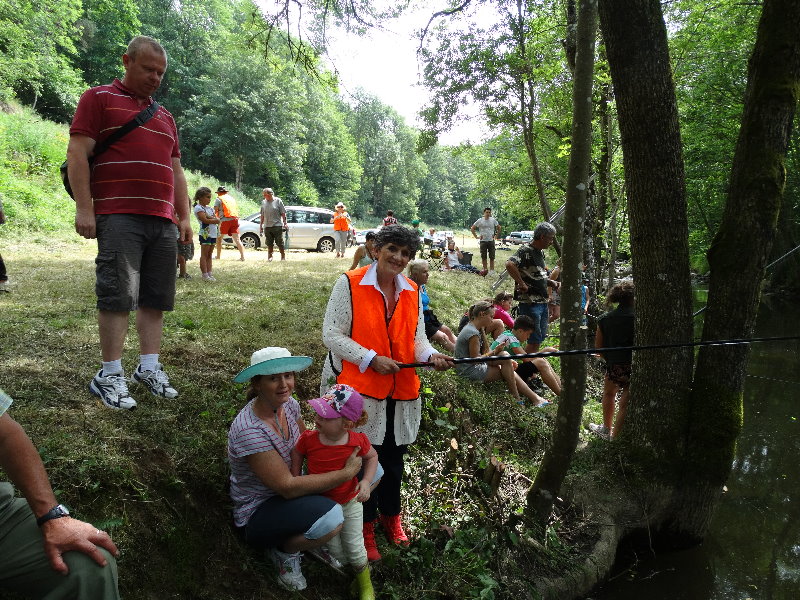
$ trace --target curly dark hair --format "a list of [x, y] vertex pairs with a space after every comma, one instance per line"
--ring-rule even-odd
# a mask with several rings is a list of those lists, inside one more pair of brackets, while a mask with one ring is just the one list
[[634, 303], [635, 289], [634, 284], [631, 280], [626, 280], [615, 285], [610, 289], [606, 298], [606, 304], [617, 303], [624, 306], [632, 306]]
[[419, 248], [419, 237], [415, 231], [402, 225], [391, 225], [380, 229], [377, 233], [375, 240], [374, 245], [378, 250], [388, 243], [393, 243], [399, 246], [403, 246], [407, 247], [413, 256]]

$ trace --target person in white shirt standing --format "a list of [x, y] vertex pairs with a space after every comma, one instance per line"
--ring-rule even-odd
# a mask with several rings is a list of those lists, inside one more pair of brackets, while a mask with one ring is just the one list
[[482, 262], [483, 270], [487, 272], [487, 254], [489, 262], [488, 270], [489, 274], [494, 274], [495, 270], [495, 240], [500, 233], [501, 227], [499, 223], [492, 215], [492, 209], [489, 207], [485, 207], [483, 216], [472, 225], [470, 229], [474, 237], [480, 240], [480, 251]]

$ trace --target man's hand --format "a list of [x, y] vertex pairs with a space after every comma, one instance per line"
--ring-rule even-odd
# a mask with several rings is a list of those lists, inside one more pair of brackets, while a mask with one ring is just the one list
[[107, 562], [102, 553], [98, 550], [98, 546], [102, 547], [114, 556], [118, 556], [119, 552], [109, 535], [88, 523], [68, 517], [63, 517], [45, 522], [41, 527], [44, 538], [45, 553], [52, 567], [56, 571], [65, 575], [70, 571], [63, 557], [64, 553], [70, 551], [80, 551], [89, 556], [101, 566], [106, 566]]
[[392, 374], [398, 372], [400, 369], [397, 362], [388, 357], [376, 355], [372, 360], [369, 366], [379, 374], [384, 375]]
[[78, 234], [87, 239], [96, 239], [96, 218], [94, 212], [93, 206], [90, 205], [88, 208], [82, 208], [76, 205], [75, 229]]
[[528, 290], [528, 285], [523, 281], [519, 281], [521, 282], [516, 282], [516, 289], [523, 293], [527, 292]]
[[190, 243], [192, 239], [193, 233], [190, 222], [188, 216], [187, 217], [179, 220], [178, 225], [180, 236], [180, 243], [185, 244]]

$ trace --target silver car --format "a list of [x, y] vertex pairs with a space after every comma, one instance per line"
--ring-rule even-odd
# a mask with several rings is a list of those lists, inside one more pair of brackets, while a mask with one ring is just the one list
[[[288, 227], [287, 249], [305, 249], [310, 251], [333, 252], [335, 245], [333, 234], [333, 225], [330, 221], [333, 215], [333, 211], [321, 208], [302, 206], [286, 206], [286, 212]], [[265, 238], [260, 232], [260, 212], [239, 219], [239, 235], [243, 246], [247, 249], [258, 249], [265, 246]], [[223, 236], [223, 244], [232, 245], [234, 240], [229, 236]]]

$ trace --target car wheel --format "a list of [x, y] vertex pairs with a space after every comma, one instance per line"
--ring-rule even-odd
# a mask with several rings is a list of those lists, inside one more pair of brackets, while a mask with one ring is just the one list
[[324, 253], [333, 252], [335, 247], [335, 243], [333, 239], [329, 237], [324, 237], [320, 239], [317, 245], [317, 250]]
[[245, 249], [252, 250], [258, 249], [260, 246], [260, 241], [257, 235], [253, 233], [245, 233], [240, 238], [242, 245]]

